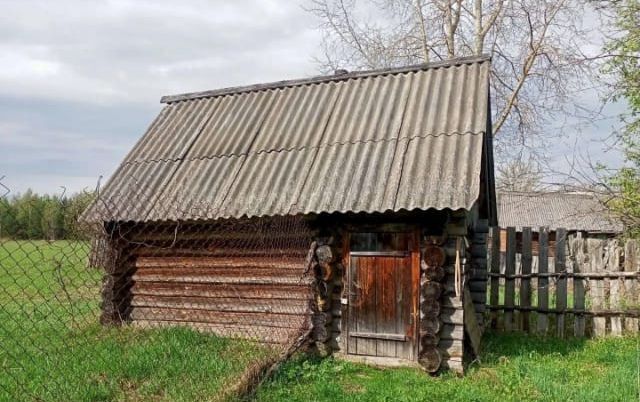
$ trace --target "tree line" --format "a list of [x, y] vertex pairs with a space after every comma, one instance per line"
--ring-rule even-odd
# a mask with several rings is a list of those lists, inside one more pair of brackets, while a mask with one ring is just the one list
[[94, 198], [94, 192], [82, 192], [67, 196], [60, 196], [34, 193], [31, 189], [21, 194], [10, 197], [0, 198], [0, 239], [28, 239], [59, 240], [63, 239], [74, 240], [85, 239], [87, 235], [78, 220], [80, 216]]

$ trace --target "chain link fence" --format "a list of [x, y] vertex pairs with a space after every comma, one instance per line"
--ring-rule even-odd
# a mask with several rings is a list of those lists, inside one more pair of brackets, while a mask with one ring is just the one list
[[[289, 352], [310, 334], [315, 277], [311, 269], [313, 234], [303, 216], [293, 216], [211, 220], [211, 211], [174, 196], [171, 202], [148, 199], [140, 186], [119, 194], [91, 192], [73, 196], [41, 197], [28, 192], [20, 195], [5, 194], [0, 199], [0, 391], [0, 400], [180, 400], [228, 398], [232, 389], [242, 388], [238, 381], [247, 381], [247, 374]], [[152, 203], [156, 216], [190, 218], [149, 221], [122, 219], [133, 212], [121, 209], [125, 204], [143, 211]]]

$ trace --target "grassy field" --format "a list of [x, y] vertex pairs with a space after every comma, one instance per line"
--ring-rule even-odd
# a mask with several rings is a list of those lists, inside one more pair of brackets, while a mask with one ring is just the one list
[[186, 329], [140, 330], [132, 328], [105, 328], [98, 323], [101, 272], [86, 268], [88, 245], [81, 242], [19, 242], [1, 241], [0, 246], [0, 401], [30, 400], [59, 401], [150, 400], [210, 400], [223, 388], [234, 382], [247, 366], [271, 352], [250, 343], [201, 334]]
[[640, 339], [633, 337], [617, 339], [560, 341], [519, 335], [487, 334], [484, 340], [484, 350], [481, 363], [474, 364], [463, 379], [447, 373], [437, 377], [429, 377], [422, 371], [414, 369], [379, 369], [332, 359], [323, 360], [301, 357], [286, 364], [278, 373], [274, 379], [258, 391], [257, 399], [264, 402], [287, 401], [635, 401], [639, 400], [638, 373]]
[[[20, 242], [0, 241], [0, 401], [31, 400], [55, 401], [158, 400], [210, 400], [236, 381], [247, 366], [271, 353], [253, 344], [201, 334], [184, 329], [142, 330], [127, 327], [109, 328], [98, 325], [100, 272], [86, 268], [88, 245], [80, 242]], [[621, 401], [638, 400], [640, 337], [594, 340], [560, 340], [519, 335], [486, 334], [481, 361], [473, 364], [467, 376], [459, 378], [452, 374], [430, 377], [417, 369], [380, 369], [329, 359], [323, 360], [301, 356], [285, 364], [272, 380], [259, 389], [256, 396], [257, 401]]]

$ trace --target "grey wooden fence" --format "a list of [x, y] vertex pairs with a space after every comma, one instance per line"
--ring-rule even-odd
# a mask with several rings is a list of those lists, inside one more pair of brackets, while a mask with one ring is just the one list
[[535, 333], [553, 334], [561, 338], [572, 334], [579, 337], [585, 336], [620, 335], [627, 332], [637, 333], [640, 314], [640, 242], [633, 240], [626, 241], [581, 233], [570, 233], [563, 228], [550, 233], [545, 227], [535, 231], [526, 227], [519, 232], [509, 227], [501, 237], [498, 228], [492, 228], [490, 236], [489, 271], [490, 285], [487, 308], [490, 313], [490, 326], [494, 329], [509, 331], [516, 330]]

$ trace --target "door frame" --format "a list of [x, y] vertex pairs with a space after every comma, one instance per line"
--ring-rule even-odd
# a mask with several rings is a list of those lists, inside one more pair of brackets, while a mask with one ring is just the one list
[[[410, 242], [411, 280], [411, 304], [412, 310], [411, 315], [413, 320], [411, 342], [412, 355], [410, 359], [400, 359], [409, 362], [414, 362], [418, 360], [419, 346], [419, 325], [420, 317], [419, 302], [420, 280], [420, 229], [418, 225], [363, 225], [359, 226], [348, 227], [343, 238], [343, 267], [345, 267], [341, 300], [342, 321], [341, 326], [342, 350], [345, 355], [364, 358], [369, 357], [381, 360], [387, 359], [396, 361], [399, 359], [364, 355], [357, 355], [349, 351], [349, 332], [351, 325], [350, 308], [349, 304], [352, 299], [352, 284], [351, 253], [350, 246], [352, 233], [370, 232], [375, 233], [408, 233]], [[363, 252], [352, 252], [360, 256], [368, 255], [373, 256], [390, 256], [407, 255], [405, 251], [397, 251]]]

